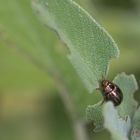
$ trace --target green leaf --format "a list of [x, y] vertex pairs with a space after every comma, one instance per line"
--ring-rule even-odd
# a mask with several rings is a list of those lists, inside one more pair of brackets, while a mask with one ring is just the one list
[[[49, 98], [55, 98], [57, 101], [58, 92], [55, 87], [52, 83], [52, 79], [49, 80], [51, 76], [47, 75], [51, 73], [46, 74], [46, 72], [50, 71], [54, 74], [58, 73], [58, 77], [61, 77], [61, 81], [63, 85], [67, 90], [73, 102], [76, 116], [80, 117], [80, 123], [85, 117], [85, 110], [86, 106], [90, 103], [95, 102], [96, 99], [94, 94], [88, 94], [80, 79], [68, 59], [66, 59], [65, 50], [56, 37], [52, 32], [45, 27], [40, 24], [40, 22], [32, 10], [30, 0], [16, 0], [8, 1], [2, 0], [0, 4], [0, 11], [2, 14], [0, 17], [0, 58], [1, 56], [0, 65], [1, 65], [0, 72], [0, 84], [4, 94], [8, 91], [10, 94], [15, 93], [15, 89], [19, 91], [18, 94], [21, 94], [27, 90], [27, 94], [28, 93], [33, 90], [33, 93], [41, 94], [42, 96], [42, 91], [47, 90], [47, 97], [50, 93]], [[66, 133], [71, 131], [71, 128], [59, 129], [59, 134], [55, 126], [58, 120], [57, 118], [56, 121], [52, 122], [54, 129], [50, 128], [52, 126], [46, 125], [49, 131], [45, 132], [42, 136], [46, 135], [46, 133], [52, 137], [58, 136], [58, 140], [64, 138], [68, 136], [67, 140], [72, 138]], [[62, 116], [62, 121], [63, 119], [63, 115], [58, 109], [59, 115], [55, 111], [55, 116], [51, 112], [50, 117], [51, 118]], [[70, 104], [67, 101], [67, 104], [64, 103], [65, 109], [67, 109], [66, 106]], [[70, 123], [71, 127], [73, 122], [69, 118], [69, 125]], [[10, 83], [12, 83], [12, 88], [8, 89]], [[13, 85], [16, 81], [19, 85], [15, 84], [15, 88]], [[63, 124], [65, 120], [60, 122], [58, 124]], [[69, 99], [64, 93], [64, 98]], [[70, 118], [74, 114], [72, 114], [67, 117]], [[49, 106], [50, 112], [52, 107], [53, 106]], [[3, 87], [2, 83], [5, 83], [5, 86]], [[26, 88], [24, 88], [24, 84], [26, 84]], [[65, 112], [69, 112], [69, 110], [65, 110]], [[38, 66], [39, 63], [42, 66]], [[76, 88], [72, 88], [75, 86], [76, 84]], [[8, 137], [12, 136], [8, 134]], [[17, 140], [22, 139], [21, 137]], [[46, 102], [44, 99], [44, 103]], [[51, 100], [48, 102], [52, 102]], [[60, 85], [60, 83], [57, 84]]]
[[117, 111], [111, 102], [105, 104], [103, 110], [104, 108], [103, 112], [104, 118], [104, 127], [109, 130], [113, 139], [114, 140], [128, 140], [127, 136], [130, 129], [131, 124], [130, 119], [127, 115], [125, 118], [125, 119], [120, 118], [120, 117], [117, 112]]
[[132, 140], [140, 140], [140, 106], [135, 113], [134, 116], [132, 123], [133, 124], [132, 128], [133, 127], [131, 135]]
[[[115, 77], [116, 78], [112, 81], [115, 83], [119, 86], [123, 93], [123, 100], [121, 104], [117, 107], [118, 113], [120, 117], [125, 118], [126, 116], [130, 116], [132, 118], [137, 107], [137, 103], [134, 99], [133, 96], [134, 92], [138, 89], [137, 83], [135, 78], [134, 75], [127, 75], [124, 73], [122, 73]], [[96, 104], [88, 106], [86, 112], [87, 118], [90, 122], [92, 120], [96, 126], [92, 129], [96, 129], [94, 130], [95, 132], [97, 128], [99, 130], [103, 129], [103, 120], [102, 107], [100, 102]]]
[[[75, 71], [74, 67], [73, 67], [68, 59], [66, 59], [66, 50], [54, 34], [49, 29], [42, 25], [36, 16], [32, 8], [29, 0], [23, 0], [17, 1], [18, 0], [13, 0], [8, 2], [3, 0], [0, 5], [0, 9], [2, 12], [2, 16], [0, 16], [0, 50], [1, 62], [0, 77], [1, 75], [0, 83], [3, 90], [12, 87], [16, 88], [20, 88], [29, 90], [30, 88], [36, 90], [41, 88], [50, 90], [47, 93], [53, 94], [54, 90], [56, 90], [56, 86], [52, 85], [52, 77], [49, 72], [54, 73], [52, 74], [57, 74], [60, 79], [61, 76], [61, 81], [71, 97], [70, 97], [73, 101], [77, 115], [85, 119], [85, 109], [87, 105], [92, 103], [97, 100], [95, 94], [86, 94], [88, 93], [83, 84], [81, 80]], [[11, 21], [11, 15], [14, 15], [14, 17]], [[76, 84], [76, 88], [72, 88], [75, 86]], [[11, 89], [8, 90], [11, 91]]]
[[124, 73], [123, 73], [119, 75], [112, 81], [115, 83], [119, 86], [122, 91], [123, 95], [123, 100], [120, 106], [118, 106], [118, 109], [117, 107], [120, 116], [123, 117], [128, 116], [132, 117], [133, 116], [135, 111], [136, 111], [137, 106], [137, 102], [135, 101], [133, 95], [134, 97], [134, 91], [135, 93], [138, 88], [138, 86], [135, 78], [134, 75], [127, 75]]
[[100, 101], [99, 103], [98, 103], [94, 105], [89, 105], [86, 110], [86, 114], [87, 120], [90, 122], [88, 123], [93, 123], [94, 124], [93, 127], [95, 128], [92, 128], [94, 132], [97, 132], [101, 130], [102, 128], [103, 130], [103, 121], [102, 110], [102, 106]]
[[33, 3], [33, 7], [38, 14], [43, 23], [46, 24], [53, 29], [58, 33], [62, 41], [68, 46], [70, 53], [68, 57], [76, 69], [79, 75], [82, 79], [86, 86], [89, 91], [91, 92], [100, 85], [98, 82], [101, 78], [107, 74], [108, 65], [109, 61], [113, 58], [118, 57], [119, 53], [118, 49], [116, 45], [111, 37], [104, 29], [104, 28], [99, 25], [88, 13], [72, 0], [34, 0]]

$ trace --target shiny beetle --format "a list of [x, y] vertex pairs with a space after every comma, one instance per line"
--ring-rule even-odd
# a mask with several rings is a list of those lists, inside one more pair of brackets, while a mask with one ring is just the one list
[[112, 101], [115, 106], [121, 105], [119, 104], [121, 103], [123, 99], [123, 95], [121, 90], [117, 85], [113, 83], [108, 80], [102, 80], [101, 82], [100, 89], [104, 98], [104, 101], [102, 102], [107, 101]]

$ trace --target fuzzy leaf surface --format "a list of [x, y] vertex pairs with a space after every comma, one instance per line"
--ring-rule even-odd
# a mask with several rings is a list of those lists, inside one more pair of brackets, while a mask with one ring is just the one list
[[115, 43], [111, 37], [104, 29], [104, 28], [99, 25], [88, 13], [72, 0], [33, 0], [33, 7], [41, 20], [43, 21], [43, 23], [47, 25], [54, 30], [55, 30], [61, 39], [68, 47], [70, 52], [68, 56], [69, 59], [73, 65], [89, 91], [90, 92], [92, 92], [95, 88], [99, 86], [99, 80], [104, 76], [107, 74], [108, 64], [111, 59], [114, 58], [118, 57], [119, 53], [119, 51]]
[[133, 127], [131, 135], [132, 140], [140, 140], [140, 106], [135, 113], [132, 123], [133, 124], [132, 128]]
[[93, 129], [94, 132], [97, 132], [101, 130], [102, 128], [103, 130], [103, 124], [104, 120], [103, 122], [102, 109], [101, 102], [98, 103], [94, 105], [89, 105], [86, 110], [86, 114], [87, 120], [91, 123], [92, 123], [94, 128]]
[[124, 73], [122, 73], [116, 77], [113, 81], [113, 82], [119, 86], [122, 91], [123, 95], [123, 100], [121, 104], [121, 106], [120, 104], [117, 108], [120, 116], [123, 117], [128, 116], [132, 117], [133, 116], [135, 111], [136, 111], [137, 105], [137, 103], [134, 98], [133, 99], [134, 94], [138, 88], [138, 86], [135, 78], [134, 75], [127, 75]]
[[114, 140], [128, 140], [128, 137], [127, 136], [130, 129], [131, 123], [130, 119], [127, 115], [125, 119], [121, 118], [120, 117], [117, 112], [117, 111], [111, 102], [110, 102], [105, 104], [103, 109], [104, 121], [104, 127], [110, 132], [113, 139]]

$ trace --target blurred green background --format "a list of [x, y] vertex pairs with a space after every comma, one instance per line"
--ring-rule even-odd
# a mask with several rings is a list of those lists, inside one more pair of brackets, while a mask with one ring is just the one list
[[[101, 99], [101, 96], [97, 94], [89, 94], [83, 86], [83, 84], [65, 55], [68, 51], [64, 44], [61, 43], [56, 35], [52, 31], [41, 24], [32, 9], [30, 0], [0, 0], [0, 139], [3, 140], [76, 140], [74, 127], [75, 121], [85, 121], [85, 110], [87, 105], [94, 104]], [[111, 81], [119, 72], [125, 72], [128, 74], [135, 74], [139, 86], [140, 84], [140, 65], [139, 61], [140, 57], [140, 1], [136, 0], [76, 0], [79, 4], [89, 12], [113, 37], [121, 51], [120, 58], [112, 61], [110, 67], [108, 76]], [[98, 139], [110, 139], [109, 133], [105, 131], [98, 133], [90, 133], [90, 138], [95, 140]], [[138, 91], [135, 97], [139, 103], [140, 101], [140, 96]]]

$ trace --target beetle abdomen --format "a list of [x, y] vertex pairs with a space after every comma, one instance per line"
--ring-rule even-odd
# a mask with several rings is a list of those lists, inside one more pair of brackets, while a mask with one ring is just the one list
[[119, 87], [115, 84], [107, 80], [103, 80], [101, 84], [102, 91], [103, 97], [104, 95], [104, 100], [107, 101], [112, 101], [113, 102], [115, 106], [117, 106], [121, 103], [123, 99], [123, 95], [122, 92]]

